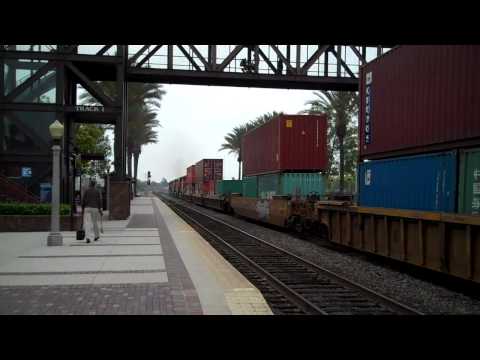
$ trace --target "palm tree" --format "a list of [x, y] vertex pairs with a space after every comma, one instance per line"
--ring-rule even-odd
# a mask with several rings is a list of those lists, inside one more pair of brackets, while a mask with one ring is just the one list
[[333, 126], [333, 129], [338, 142], [339, 158], [340, 193], [344, 191], [345, 148], [344, 142], [348, 126], [352, 118], [358, 111], [358, 101], [359, 101], [357, 93], [352, 92], [330, 91], [313, 92], [319, 98], [306, 103], [306, 105], [310, 105], [310, 108], [303, 113], [313, 114], [317, 114], [321, 113], [326, 114], [329, 119], [333, 120], [330, 126]]
[[239, 181], [241, 177], [241, 166], [242, 158], [241, 145], [243, 136], [249, 131], [264, 124], [268, 122], [279, 115], [283, 115], [283, 112], [278, 112], [274, 111], [271, 113], [267, 113], [258, 117], [254, 120], [242, 125], [236, 127], [229, 133], [225, 137], [225, 143], [221, 145], [220, 151], [227, 150], [231, 153], [237, 154], [237, 160], [239, 164], [238, 175]]
[[270, 121], [274, 118], [276, 117], [285, 114], [282, 112], [278, 112], [274, 111], [271, 113], [267, 113], [262, 115], [258, 117], [254, 120], [250, 122], [254, 127], [258, 127], [265, 124]]
[[229, 133], [225, 137], [225, 142], [221, 146], [220, 151], [227, 150], [231, 153], [237, 154], [237, 160], [239, 165], [238, 172], [238, 178], [240, 181], [241, 175], [241, 160], [242, 162], [241, 153], [241, 142], [244, 135], [248, 132], [251, 127], [252, 126], [248, 124], [244, 124], [246, 125], [241, 125], [236, 127]]
[[[134, 175], [133, 177], [136, 181], [138, 172], [138, 162], [142, 147], [144, 145], [157, 142], [157, 135], [154, 127], [160, 126], [155, 110], [159, 110], [161, 106], [161, 101], [166, 92], [163, 90], [161, 85], [156, 84], [128, 83], [128, 136], [127, 140], [128, 154], [128, 175], [132, 178], [132, 156], [134, 160]], [[111, 82], [101, 82], [99, 84], [106, 95], [116, 99], [117, 89], [116, 84]], [[79, 97], [83, 104], [90, 105], [99, 105], [98, 101], [88, 93], [84, 93]]]
[[[134, 170], [133, 178], [137, 181], [138, 171], [138, 166], [139, 158], [143, 145], [157, 143], [158, 139], [158, 135], [154, 128], [161, 126], [157, 118], [157, 114], [146, 106], [142, 110], [136, 113], [132, 118], [131, 130], [128, 134], [127, 145], [129, 149], [129, 166], [131, 167], [131, 160], [133, 154]], [[131, 175], [131, 168], [130, 172]]]

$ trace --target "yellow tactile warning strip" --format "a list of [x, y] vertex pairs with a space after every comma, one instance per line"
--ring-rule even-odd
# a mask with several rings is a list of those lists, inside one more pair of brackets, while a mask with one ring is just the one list
[[257, 289], [249, 288], [244, 289], [234, 289], [225, 293], [225, 297], [228, 305], [233, 315], [274, 315], [261, 294]]

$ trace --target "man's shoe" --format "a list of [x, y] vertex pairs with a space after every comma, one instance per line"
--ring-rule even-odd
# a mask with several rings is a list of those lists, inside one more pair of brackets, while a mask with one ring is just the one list
[[99, 237], [98, 237], [94, 239], [95, 242], [99, 240]]
[[87, 245], [88, 244], [90, 243], [90, 239], [87, 238], [86, 241]]

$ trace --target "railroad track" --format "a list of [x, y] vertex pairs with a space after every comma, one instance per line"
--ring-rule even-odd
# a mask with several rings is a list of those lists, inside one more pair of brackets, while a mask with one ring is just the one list
[[330, 271], [264, 241], [244, 231], [183, 204], [168, 197], [159, 196], [175, 212], [194, 227], [223, 256], [256, 286], [262, 293], [269, 304], [274, 314], [303, 314], [338, 315], [422, 315], [418, 311], [335, 274]]

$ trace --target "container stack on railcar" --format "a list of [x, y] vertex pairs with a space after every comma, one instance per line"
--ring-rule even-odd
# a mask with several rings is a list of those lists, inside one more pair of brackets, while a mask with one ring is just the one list
[[362, 67], [361, 72], [360, 95], [361, 99], [359, 132], [360, 156], [358, 176], [359, 206], [338, 206], [318, 202], [316, 207], [321, 222], [327, 226], [330, 241], [465, 279], [480, 282], [480, 135], [480, 46], [400, 46]]
[[244, 137], [242, 143], [242, 150], [245, 196], [250, 197], [257, 197], [261, 199], [270, 199], [274, 196], [288, 196], [305, 197], [311, 193], [323, 194], [325, 187], [324, 177], [320, 172], [326, 170], [328, 160], [326, 132], [327, 132], [327, 120], [325, 115], [281, 115], [269, 122], [247, 133]]
[[215, 186], [218, 180], [223, 180], [223, 159], [204, 159], [195, 164], [195, 184], [196, 188], [195, 195], [200, 196], [213, 197], [215, 194]]
[[325, 177], [321, 172], [327, 168], [327, 120], [325, 115], [281, 115], [267, 123], [247, 133], [242, 140], [242, 153], [244, 177], [242, 183], [242, 196], [232, 196], [230, 204], [235, 213], [240, 215], [283, 227], [292, 227], [300, 231], [312, 227], [315, 222], [315, 212], [313, 200], [324, 194], [326, 184]]
[[195, 188], [196, 178], [195, 173], [196, 167], [197, 166], [193, 165], [187, 168], [187, 173], [185, 183], [185, 190], [184, 194], [188, 196], [193, 195], [195, 192]]
[[480, 206], [480, 86], [480, 46], [399, 46], [383, 56], [367, 64], [361, 69], [360, 146], [360, 159], [358, 175], [359, 205], [373, 207], [479, 214]]

